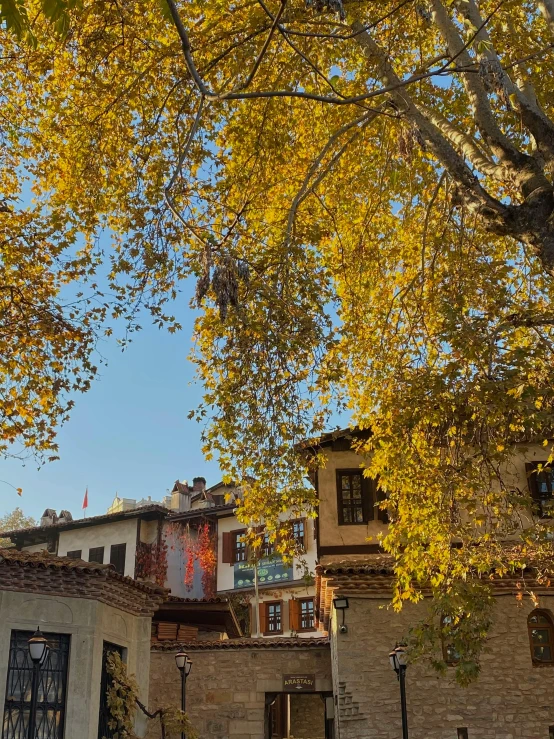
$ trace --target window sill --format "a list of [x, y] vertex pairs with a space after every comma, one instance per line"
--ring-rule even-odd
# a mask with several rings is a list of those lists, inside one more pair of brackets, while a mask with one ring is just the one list
[[263, 632], [263, 636], [278, 636], [283, 634], [283, 630], [279, 630], [281, 631], [265, 631]]
[[309, 627], [311, 628], [307, 628], [301, 629], [303, 628], [296, 629], [297, 633], [310, 633], [315, 632], [318, 630], [314, 627]]
[[533, 667], [540, 668], [553, 668], [554, 666], [554, 660], [549, 662], [545, 661], [538, 661], [534, 660], [532, 661]]

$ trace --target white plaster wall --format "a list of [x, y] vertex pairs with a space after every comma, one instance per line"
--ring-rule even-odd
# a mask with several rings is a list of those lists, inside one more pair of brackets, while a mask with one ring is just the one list
[[[316, 630], [303, 632], [292, 632], [289, 628], [289, 601], [294, 598], [299, 599], [313, 597], [315, 601], [315, 585], [304, 584], [294, 588], [283, 588], [271, 590], [261, 589], [259, 595], [259, 603], [278, 600], [282, 600], [282, 634], [277, 635], [284, 637], [296, 636], [300, 638], [312, 638], [321, 636]], [[253, 596], [249, 601], [253, 611], [255, 609], [255, 598]], [[258, 636], [263, 637], [264, 635], [258, 632]], [[266, 638], [272, 638], [269, 634]], [[252, 629], [255, 626], [251, 624]], [[259, 617], [259, 610], [257, 614]]]
[[112, 545], [126, 543], [125, 576], [134, 577], [137, 534], [137, 518], [131, 519], [75, 529], [67, 531], [59, 531], [58, 556], [66, 556], [67, 551], [82, 550], [82, 559], [88, 561], [89, 548], [104, 546], [104, 563], [110, 563], [110, 549]]
[[[222, 562], [223, 540], [223, 533], [245, 528], [244, 525], [239, 522], [235, 516], [231, 516], [218, 519], [218, 555], [217, 578], [217, 590], [220, 591], [234, 590], [234, 565]], [[301, 580], [306, 570], [311, 574], [315, 573], [316, 557], [316, 543], [314, 537], [314, 519], [305, 519], [306, 531], [306, 551], [302, 558], [293, 558], [294, 579], [295, 583]], [[289, 518], [286, 513], [281, 516], [281, 521], [285, 521]]]
[[[8, 657], [12, 629], [32, 631], [39, 625], [43, 632], [51, 632], [71, 635], [70, 648], [64, 738], [69, 739], [97, 739], [100, 693], [100, 686], [103, 640], [117, 644], [127, 649], [126, 658], [129, 672], [135, 674], [143, 701], [148, 702], [149, 665], [150, 657], [150, 618], [137, 617], [94, 600], [7, 591], [0, 591], [0, 696], [5, 697]], [[137, 722], [137, 732], [141, 737], [147, 727], [140, 717]]]

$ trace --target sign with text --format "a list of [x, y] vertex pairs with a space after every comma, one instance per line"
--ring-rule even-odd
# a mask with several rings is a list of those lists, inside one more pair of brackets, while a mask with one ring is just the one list
[[[262, 558], [258, 563], [258, 581], [260, 585], [275, 584], [279, 584], [283, 582], [289, 582], [293, 580], [293, 570], [292, 566], [284, 564], [281, 557], [278, 556], [269, 558]], [[252, 563], [246, 562], [234, 563], [234, 588], [254, 587], [254, 567]]]
[[286, 692], [299, 692], [297, 691], [312, 692], [315, 690], [315, 675], [311, 674], [296, 674], [292, 675], [283, 675], [283, 691]]

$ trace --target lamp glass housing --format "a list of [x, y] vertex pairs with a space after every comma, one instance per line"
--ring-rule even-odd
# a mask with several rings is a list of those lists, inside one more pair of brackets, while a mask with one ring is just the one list
[[408, 660], [408, 656], [406, 647], [401, 645], [401, 646], [396, 647], [395, 651], [398, 664], [399, 667], [406, 667]]
[[29, 653], [32, 661], [36, 664], [42, 664], [48, 655], [49, 647], [46, 639], [38, 627], [37, 630], [29, 640], [28, 645]]
[[335, 598], [333, 601], [334, 608], [337, 610], [341, 610], [348, 609], [349, 605], [348, 600], [348, 598], [344, 597], [340, 598]]
[[175, 655], [176, 664], [179, 670], [184, 670], [185, 676], [188, 676], [192, 668], [192, 661], [185, 652], [180, 652]]

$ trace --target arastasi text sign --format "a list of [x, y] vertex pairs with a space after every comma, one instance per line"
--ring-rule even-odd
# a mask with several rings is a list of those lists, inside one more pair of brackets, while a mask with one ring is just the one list
[[308, 692], [313, 692], [315, 689], [315, 675], [311, 674], [296, 674], [292, 675], [283, 675], [283, 692], [297, 692], [301, 691]]

